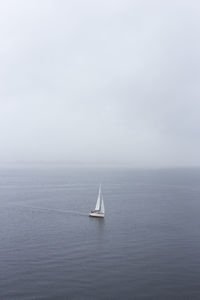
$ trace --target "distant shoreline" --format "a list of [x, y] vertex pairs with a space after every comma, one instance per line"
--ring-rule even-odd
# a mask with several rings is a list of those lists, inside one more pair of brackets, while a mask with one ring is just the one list
[[126, 169], [145, 170], [169, 170], [178, 169], [183, 170], [196, 169], [200, 169], [200, 166], [154, 166], [156, 167], [150, 166], [139, 166], [132, 163], [107, 162], [86, 162], [70, 161], [72, 162], [64, 161], [12, 161], [9, 161], [5, 162], [0, 162], [0, 168], [38, 168], [36, 167], [47, 168], [55, 167], [60, 168], [122, 168]]

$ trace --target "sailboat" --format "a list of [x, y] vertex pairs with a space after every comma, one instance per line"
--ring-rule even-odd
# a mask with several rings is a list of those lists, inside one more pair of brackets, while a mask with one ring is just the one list
[[95, 217], [104, 218], [105, 211], [103, 197], [101, 189], [101, 183], [99, 187], [99, 192], [95, 208], [95, 210], [92, 210], [89, 215], [91, 217]]

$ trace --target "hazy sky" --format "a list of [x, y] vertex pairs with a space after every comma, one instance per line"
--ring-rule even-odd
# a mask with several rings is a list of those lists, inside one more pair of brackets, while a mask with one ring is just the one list
[[158, 1], [152, 0], [103, 0], [99, 1], [89, 0], [17, 0], [0, 0], [0, 161], [31, 160], [64, 160], [68, 161], [129, 163], [135, 167], [200, 166], [200, 2], [196, 0], [189, 1], [179, 0]]

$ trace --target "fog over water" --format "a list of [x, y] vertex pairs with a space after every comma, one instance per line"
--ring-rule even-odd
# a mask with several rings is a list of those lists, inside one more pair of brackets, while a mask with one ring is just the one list
[[199, 119], [200, 103], [199, 81], [200, 77], [200, 5], [199, 1], [171, 1], [120, 1], [99, 1], [25, 0], [12, 1], [8, 0], [0, 3], [0, 127], [0, 162], [29, 161], [55, 161], [128, 164], [137, 167], [200, 166], [199, 146], [200, 123]]

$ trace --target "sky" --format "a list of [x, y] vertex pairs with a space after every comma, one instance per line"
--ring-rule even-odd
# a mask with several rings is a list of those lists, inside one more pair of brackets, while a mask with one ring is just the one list
[[200, 2], [196, 0], [189, 1], [181, 0], [158, 1], [154, 0], [75, 0], [71, 1], [65, 0], [0, 0], [0, 162], [57, 161], [105, 164], [124, 164], [136, 167], [173, 167], [200, 166]]

